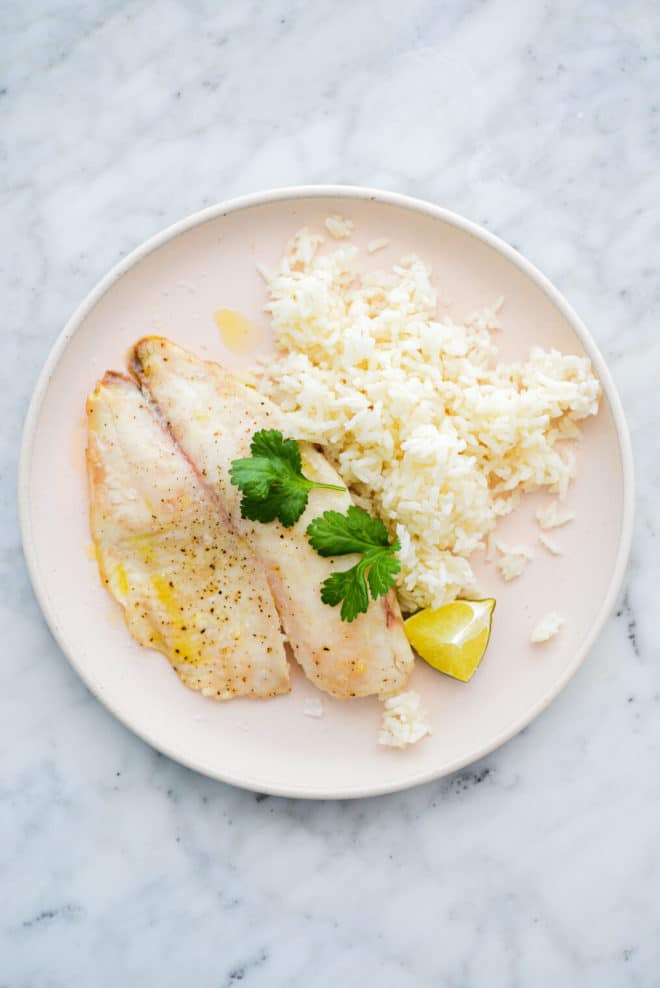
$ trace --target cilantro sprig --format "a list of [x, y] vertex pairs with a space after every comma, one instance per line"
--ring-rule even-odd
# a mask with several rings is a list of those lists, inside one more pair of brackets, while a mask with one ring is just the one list
[[[401, 548], [398, 539], [391, 540], [383, 523], [358, 507], [350, 506], [345, 514], [329, 510], [309, 524], [305, 532], [312, 547], [324, 558], [358, 553], [361, 557], [355, 565], [346, 570], [332, 573], [321, 585], [321, 600], [331, 606], [341, 605], [341, 619], [350, 623], [368, 610], [369, 601], [385, 594], [394, 583], [401, 564], [395, 554]], [[290, 527], [300, 518], [308, 504], [309, 491], [315, 488], [344, 492], [346, 487], [315, 482], [304, 476], [298, 443], [292, 439], [285, 439], [279, 430], [259, 430], [252, 436], [250, 457], [232, 461], [230, 473], [231, 481], [242, 492], [241, 515], [247, 519], [268, 523], [278, 518], [285, 527]]]
[[363, 557], [354, 566], [344, 571], [334, 573], [323, 582], [321, 590], [321, 600], [332, 607], [341, 604], [341, 619], [351, 623], [359, 614], [368, 612], [369, 592], [374, 600], [388, 591], [400, 569], [400, 563], [395, 554], [401, 547], [397, 538], [390, 542], [387, 530], [380, 519], [374, 518], [362, 509], [351, 505], [345, 514], [334, 511], [327, 511], [308, 525], [307, 533], [310, 543], [320, 555], [327, 557], [358, 553]]
[[301, 454], [297, 442], [292, 439], [285, 439], [280, 431], [263, 429], [255, 433], [251, 442], [251, 457], [233, 460], [230, 472], [231, 482], [242, 492], [241, 509], [242, 516], [250, 520], [268, 523], [278, 518], [285, 527], [291, 527], [300, 517], [307, 506], [309, 491], [315, 488], [337, 491], [346, 491], [345, 487], [312, 481], [303, 475]]

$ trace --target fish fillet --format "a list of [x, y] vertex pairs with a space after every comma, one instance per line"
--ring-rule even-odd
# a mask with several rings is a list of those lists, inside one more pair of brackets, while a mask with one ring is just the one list
[[[312, 490], [306, 511], [294, 526], [287, 530], [277, 521], [265, 525], [241, 518], [240, 493], [230, 482], [229, 471], [232, 460], [250, 455], [250, 440], [255, 431], [265, 427], [286, 430], [279, 408], [267, 398], [242, 383], [216, 363], [205, 362], [167, 340], [151, 336], [139, 342], [129, 354], [129, 369], [156, 403], [178, 443], [219, 497], [235, 530], [249, 541], [262, 563], [293, 653], [309, 679], [322, 690], [340, 698], [397, 692], [404, 686], [413, 665], [413, 656], [405, 635], [398, 603], [392, 591], [370, 604], [368, 612], [349, 624], [340, 619], [339, 609], [324, 604], [320, 597], [320, 585], [331, 572], [353, 566], [357, 557], [323, 558], [311, 547], [305, 534], [309, 522], [328, 508], [343, 511], [352, 503], [348, 493]], [[325, 457], [310, 444], [300, 443], [304, 473], [311, 479], [335, 485], [342, 482]]]
[[139, 643], [164, 653], [185, 685], [217, 700], [242, 695], [266, 697], [289, 692], [289, 672], [278, 615], [262, 567], [246, 540], [231, 531], [216, 498], [202, 483], [166, 429], [153, 414], [144, 396], [129, 378], [110, 372], [98, 384], [88, 401], [88, 444], [87, 453], [91, 527], [101, 576], [109, 592], [121, 603], [129, 630]]

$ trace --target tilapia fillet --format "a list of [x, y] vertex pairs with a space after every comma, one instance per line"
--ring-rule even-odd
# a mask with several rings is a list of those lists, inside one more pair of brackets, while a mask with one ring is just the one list
[[[292, 528], [286, 529], [278, 522], [263, 524], [241, 518], [240, 493], [229, 481], [232, 460], [250, 455], [250, 438], [261, 428], [287, 429], [281, 413], [276, 405], [217, 364], [201, 360], [166, 339], [151, 337], [138, 342], [129, 355], [129, 369], [155, 402], [176, 440], [225, 508], [231, 527], [249, 542], [263, 567], [285, 632], [295, 656], [310, 680], [319, 688], [339, 698], [394, 693], [403, 687], [415, 661], [404, 633], [398, 602], [392, 591], [370, 604], [368, 612], [351, 623], [342, 622], [338, 608], [326, 606], [320, 599], [320, 584], [334, 571], [354, 565], [356, 557], [322, 558], [310, 545], [305, 533], [309, 522], [328, 508], [344, 512], [352, 503], [349, 493], [312, 490], [307, 510]], [[331, 484], [341, 484], [341, 480], [324, 456], [310, 444], [300, 443], [304, 472], [311, 479]]]
[[278, 615], [261, 564], [245, 539], [232, 532], [215, 497], [204, 485], [132, 380], [110, 371], [98, 384], [88, 401], [88, 445], [87, 454], [91, 526], [101, 576], [108, 590], [123, 607], [128, 630], [139, 643], [164, 653], [185, 685], [219, 700], [244, 695], [267, 697], [289, 692], [289, 672]]

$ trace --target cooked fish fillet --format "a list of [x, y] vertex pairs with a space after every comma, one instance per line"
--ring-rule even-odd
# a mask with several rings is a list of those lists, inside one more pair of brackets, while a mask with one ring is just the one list
[[87, 403], [89, 436], [87, 453], [91, 526], [100, 572], [107, 589], [122, 605], [129, 631], [140, 644], [157, 649], [167, 657], [184, 685], [216, 699], [227, 699], [238, 695], [269, 696], [289, 692], [289, 673], [278, 614], [261, 564], [245, 539], [231, 531], [215, 496], [203, 485], [163, 424], [152, 413], [144, 396], [129, 378], [110, 372], [100, 381]]
[[[348, 493], [312, 490], [308, 507], [296, 525], [287, 530], [278, 522], [263, 524], [241, 518], [239, 490], [230, 483], [230, 465], [234, 459], [250, 455], [250, 439], [262, 427], [286, 429], [276, 405], [217, 364], [205, 362], [167, 340], [154, 337], [139, 341], [129, 355], [129, 369], [153, 398], [176, 439], [225, 506], [233, 528], [248, 539], [262, 563], [293, 653], [310, 680], [328, 693], [343, 698], [396, 692], [405, 684], [414, 662], [404, 631], [399, 607], [393, 591], [371, 603], [368, 612], [351, 623], [341, 621], [339, 609], [324, 604], [320, 597], [320, 585], [331, 572], [354, 565], [356, 557], [321, 558], [310, 545], [304, 533], [310, 521], [328, 508], [343, 511], [352, 503]], [[305, 474], [311, 479], [333, 484], [342, 482], [325, 457], [309, 444], [300, 444]]]

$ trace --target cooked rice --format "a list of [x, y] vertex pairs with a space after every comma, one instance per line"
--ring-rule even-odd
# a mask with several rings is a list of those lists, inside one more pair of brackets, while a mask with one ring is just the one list
[[531, 634], [530, 639], [532, 643], [543, 643], [556, 635], [559, 631], [564, 622], [562, 617], [557, 612], [550, 612], [541, 619], [534, 628]]
[[526, 545], [506, 546], [500, 542], [496, 542], [496, 547], [502, 556], [498, 559], [497, 567], [504, 580], [509, 581], [519, 577], [524, 571], [528, 563], [532, 558], [532, 553]]
[[321, 444], [359, 502], [381, 517], [401, 545], [398, 593], [404, 610], [439, 606], [475, 588], [469, 557], [493, 529], [499, 516], [509, 514], [523, 492], [543, 488], [564, 497], [575, 471], [574, 457], [565, 440], [577, 434], [576, 422], [597, 412], [600, 389], [587, 357], [533, 348], [528, 360], [509, 364], [497, 363], [492, 331], [499, 328], [499, 303], [458, 324], [437, 312], [437, 297], [429, 268], [417, 256], [406, 257], [391, 269], [358, 276], [356, 269], [357, 248], [344, 243], [328, 254], [319, 253], [322, 237], [303, 229], [292, 239], [276, 273], [269, 279], [269, 309], [282, 355], [267, 370], [262, 386], [288, 414], [290, 436]]
[[558, 500], [554, 500], [546, 505], [538, 508], [536, 512], [536, 518], [540, 527], [545, 530], [563, 526], [574, 519], [574, 514], [562, 508]]
[[540, 533], [537, 540], [553, 555], [557, 556], [562, 554], [562, 550], [556, 543], [543, 533]]
[[323, 717], [324, 711], [322, 701], [318, 698], [305, 698], [303, 706], [303, 712], [306, 717], [319, 718]]
[[390, 240], [386, 238], [376, 238], [368, 242], [367, 247], [367, 252], [371, 254], [375, 253], [385, 248], [390, 244]]
[[350, 237], [353, 231], [354, 226], [352, 221], [338, 214], [328, 216], [325, 220], [325, 227], [334, 239], [342, 239]]
[[419, 694], [414, 691], [406, 691], [384, 701], [382, 724], [378, 739], [380, 744], [392, 747], [402, 748], [415, 743], [431, 733], [426, 714], [422, 706]]

